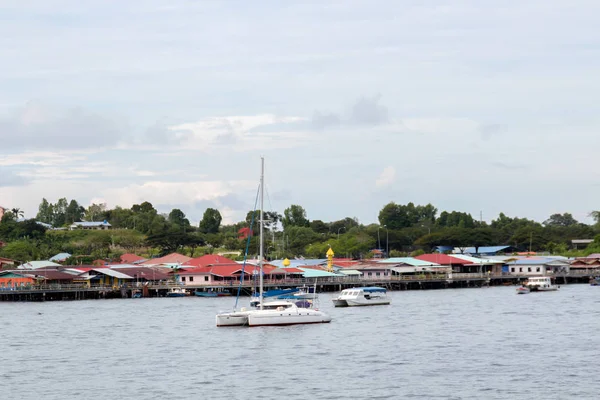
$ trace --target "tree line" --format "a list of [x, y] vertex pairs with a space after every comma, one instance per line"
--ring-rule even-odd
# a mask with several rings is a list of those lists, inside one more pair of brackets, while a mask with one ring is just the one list
[[[296, 204], [291, 205], [281, 214], [275, 211], [264, 212], [266, 240], [264, 251], [268, 258], [293, 257], [301, 256], [322, 258], [330, 246], [338, 257], [369, 257], [376, 248], [388, 252], [391, 257], [431, 251], [435, 246], [474, 247], [493, 245], [509, 245], [519, 249], [564, 254], [569, 252], [571, 239], [596, 239], [584, 252], [600, 251], [600, 212], [591, 213], [597, 224], [590, 225], [579, 222], [569, 213], [554, 214], [542, 223], [525, 218], [510, 217], [502, 213], [489, 223], [477, 219], [468, 213], [457, 211], [439, 211], [434, 205], [398, 204], [391, 201], [379, 210], [378, 223], [363, 225], [353, 216], [334, 221], [310, 220], [304, 208]], [[0, 224], [0, 240], [6, 244], [0, 251], [0, 255], [19, 260], [43, 259], [60, 252], [68, 252], [79, 258], [72, 262], [96, 258], [113, 258], [126, 251], [142, 253], [150, 257], [177, 251], [192, 256], [219, 251], [238, 251], [243, 253], [247, 247], [251, 255], [258, 255], [258, 211], [248, 211], [245, 219], [234, 224], [224, 225], [219, 209], [207, 208], [197, 226], [192, 225], [182, 209], [172, 209], [168, 214], [160, 213], [149, 201], [134, 205], [130, 208], [115, 207], [109, 210], [105, 204], [93, 204], [84, 208], [77, 201], [61, 198], [54, 205], [43, 198], [35, 219], [24, 220], [19, 208], [6, 212]], [[81, 221], [108, 221], [114, 229], [107, 231], [70, 231], [65, 229], [74, 222]], [[248, 241], [239, 235], [242, 227], [255, 234]], [[34, 221], [42, 222], [64, 230], [49, 230]]]

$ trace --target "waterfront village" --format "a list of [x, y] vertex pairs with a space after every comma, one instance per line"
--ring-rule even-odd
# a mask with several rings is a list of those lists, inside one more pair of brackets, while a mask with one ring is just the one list
[[[305, 284], [318, 285], [320, 291], [334, 291], [359, 285], [381, 286], [393, 290], [405, 290], [492, 285], [511, 285], [533, 276], [549, 276], [558, 283], [588, 283], [600, 273], [600, 253], [578, 258], [517, 252], [510, 246], [493, 246], [474, 248], [446, 248], [439, 246], [435, 252], [412, 257], [376, 258], [361, 260], [334, 257], [333, 249], [327, 258], [319, 259], [280, 259], [263, 262], [263, 275], [265, 287], [290, 287]], [[147, 259], [134, 254], [123, 254], [118, 260], [110, 261], [100, 259], [93, 261], [91, 265], [62, 265], [72, 255], [62, 252], [46, 260], [36, 260], [17, 265], [11, 260], [0, 257], [0, 299], [5, 300], [53, 300], [87, 298], [132, 297], [137, 293], [141, 297], [165, 296], [171, 287], [177, 287], [188, 295], [198, 292], [218, 292], [229, 296], [241, 285], [247, 295], [255, 288], [259, 269], [259, 260], [234, 261], [225, 254], [209, 254], [194, 258], [174, 253], [162, 257]]]

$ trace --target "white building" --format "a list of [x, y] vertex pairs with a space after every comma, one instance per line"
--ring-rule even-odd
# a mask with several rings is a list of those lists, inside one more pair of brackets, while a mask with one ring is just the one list
[[96, 222], [89, 222], [85, 221], [81, 222], [75, 222], [68, 228], [71, 230], [79, 229], [94, 230], [104, 230], [109, 229], [113, 226], [109, 223], [105, 220], [106, 221]]

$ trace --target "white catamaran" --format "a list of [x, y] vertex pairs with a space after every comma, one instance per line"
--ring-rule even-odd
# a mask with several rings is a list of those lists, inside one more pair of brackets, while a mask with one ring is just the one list
[[216, 324], [218, 327], [227, 326], [269, 326], [306, 324], [327, 323], [331, 322], [332, 318], [324, 312], [313, 308], [306, 308], [303, 304], [299, 305], [291, 301], [280, 300], [266, 303], [263, 300], [263, 250], [264, 246], [263, 229], [264, 189], [264, 158], [261, 157], [260, 200], [260, 218], [259, 225], [260, 236], [259, 265], [260, 269], [259, 276], [259, 302], [258, 309], [249, 309], [243, 308], [239, 311], [216, 314]]

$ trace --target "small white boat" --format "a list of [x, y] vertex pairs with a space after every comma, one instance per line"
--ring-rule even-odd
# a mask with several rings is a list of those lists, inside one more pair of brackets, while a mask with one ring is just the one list
[[387, 291], [385, 288], [377, 287], [360, 287], [356, 288], [344, 289], [337, 298], [332, 299], [335, 307], [361, 306], [382, 305], [388, 305], [391, 303], [391, 299], [387, 295]]
[[171, 288], [170, 288], [166, 295], [168, 297], [185, 297], [186, 295], [186, 290], [180, 287], [173, 287]]
[[521, 286], [516, 289], [517, 294], [526, 294], [530, 293], [530, 289], [528, 287], [524, 286]]
[[533, 277], [529, 278], [525, 285], [527, 287], [533, 292], [537, 291], [541, 292], [548, 291], [555, 291], [559, 288], [557, 285], [553, 285], [550, 277]]

